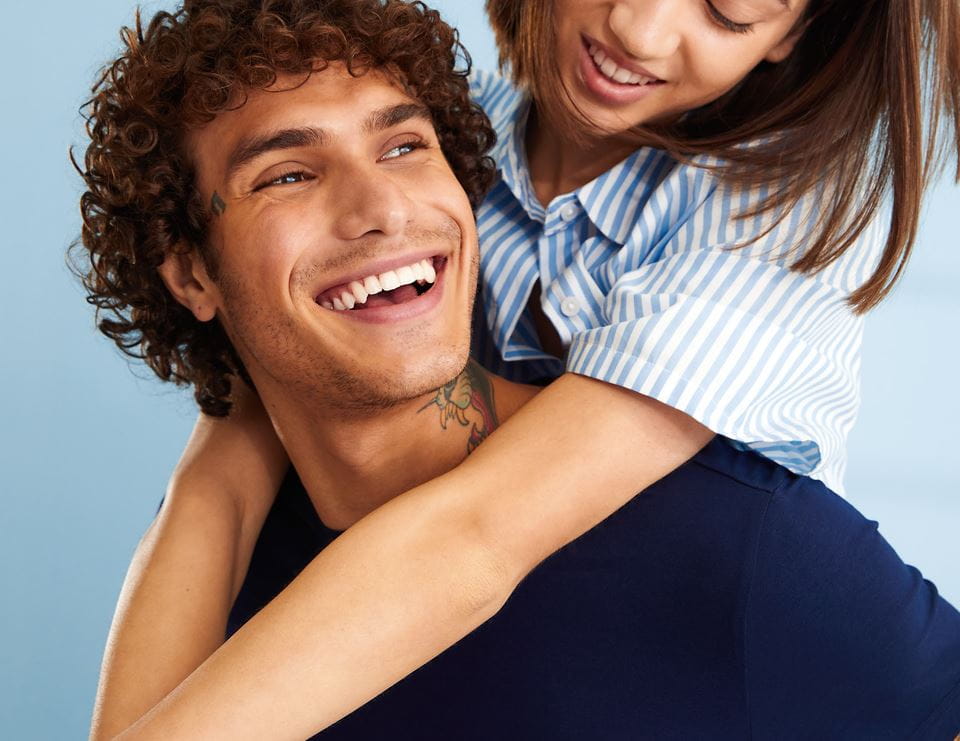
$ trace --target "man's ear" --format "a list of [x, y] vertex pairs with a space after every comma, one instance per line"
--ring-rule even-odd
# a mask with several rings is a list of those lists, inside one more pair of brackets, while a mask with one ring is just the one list
[[202, 260], [195, 250], [171, 251], [157, 270], [168, 289], [175, 299], [193, 313], [197, 320], [204, 322], [214, 318], [220, 301], [220, 294], [207, 272]]
[[765, 55], [764, 60], [775, 64], [784, 61], [793, 51], [796, 45], [809, 25], [809, 21], [797, 24], [792, 31]]

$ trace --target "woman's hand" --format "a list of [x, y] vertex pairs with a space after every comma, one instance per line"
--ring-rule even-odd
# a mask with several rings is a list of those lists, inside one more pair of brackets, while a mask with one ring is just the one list
[[153, 707], [209, 657], [224, 641], [227, 619], [248, 568], [253, 548], [289, 462], [257, 397], [244, 386], [235, 412], [223, 420], [200, 415], [183, 455], [173, 475], [161, 511], [139, 542], [124, 582], [105, 651], [91, 729], [91, 739], [113, 738]]

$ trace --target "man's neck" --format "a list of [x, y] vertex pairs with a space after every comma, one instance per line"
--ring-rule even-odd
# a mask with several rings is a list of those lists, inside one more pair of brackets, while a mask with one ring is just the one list
[[341, 531], [393, 497], [454, 468], [502, 422], [537, 392], [536, 388], [514, 384], [491, 374], [471, 360], [461, 374], [443, 386], [421, 397], [379, 411], [349, 415], [326, 415], [320, 420], [309, 404], [273, 404], [271, 413], [278, 432], [324, 525]]

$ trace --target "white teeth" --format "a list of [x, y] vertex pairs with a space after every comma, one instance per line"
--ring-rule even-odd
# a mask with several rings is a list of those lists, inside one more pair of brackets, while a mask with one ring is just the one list
[[590, 55], [602, 74], [613, 81], [622, 84], [640, 85], [650, 82], [656, 78], [647, 77], [618, 66], [613, 60], [608, 57], [604, 51], [592, 44], [588, 47]]
[[403, 285], [416, 283], [421, 284], [436, 282], [436, 273], [431, 259], [427, 258], [418, 262], [376, 275], [372, 275], [360, 280], [350, 282], [336, 297], [320, 299], [320, 304], [325, 308], [340, 311], [349, 310], [366, 302], [369, 296], [375, 295], [383, 291], [390, 291]]
[[436, 279], [436, 273], [432, 263], [427, 260], [422, 261], [424, 272], [424, 279], [430, 283], [434, 283]]
[[374, 295], [381, 292], [383, 289], [378, 278], [375, 276], [369, 276], [363, 280], [363, 286], [368, 295]]
[[396, 269], [399, 284], [404, 285], [415, 282], [417, 278], [411, 266], [406, 266]]
[[348, 288], [355, 298], [357, 304], [365, 303], [368, 297], [368, 293], [365, 289], [363, 284], [358, 281], [354, 281], [349, 284]]
[[383, 273], [378, 276], [382, 287], [384, 291], [392, 291], [400, 285], [400, 281], [399, 277], [395, 271], [390, 270]]

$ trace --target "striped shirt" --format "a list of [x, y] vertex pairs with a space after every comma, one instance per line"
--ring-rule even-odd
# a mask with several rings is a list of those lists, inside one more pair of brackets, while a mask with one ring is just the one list
[[[489, 369], [520, 383], [571, 372], [613, 383], [656, 399], [690, 415], [709, 428], [841, 493], [847, 437], [859, 407], [859, 372], [863, 319], [851, 311], [845, 299], [872, 274], [885, 241], [884, 221], [876, 218], [854, 246], [827, 268], [811, 276], [788, 270], [814, 232], [818, 194], [810, 194], [770, 233], [742, 249], [729, 249], [766, 230], [773, 220], [769, 214], [741, 220], [732, 217], [751, 208], [768, 191], [733, 189], [703, 168], [677, 162], [660, 149], [642, 148], [586, 185], [542, 205], [536, 198], [526, 163], [523, 134], [531, 101], [508, 81], [488, 72], [476, 72], [471, 79], [472, 95], [488, 114], [499, 137], [493, 152], [500, 176], [477, 213], [481, 250], [481, 278], [474, 354]], [[567, 350], [563, 359], [542, 350], [527, 302], [539, 278], [542, 308]]]

